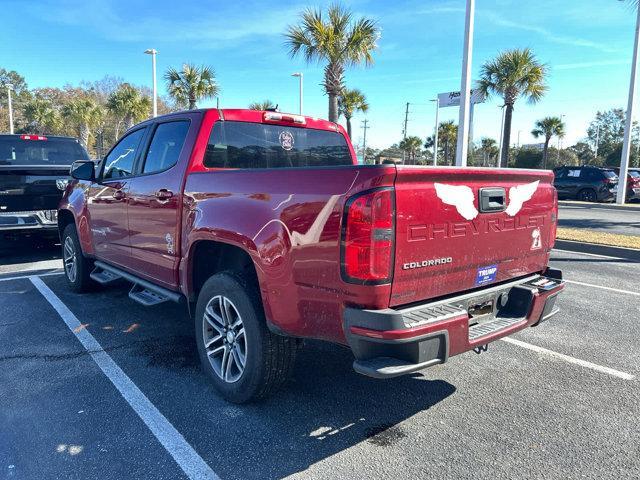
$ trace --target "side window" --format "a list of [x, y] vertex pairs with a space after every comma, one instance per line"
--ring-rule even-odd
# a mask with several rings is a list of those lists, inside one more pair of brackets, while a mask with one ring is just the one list
[[589, 169], [583, 169], [582, 173], [581, 178], [590, 181], [598, 180], [602, 177], [601, 176], [600, 172], [595, 170]]
[[176, 121], [159, 124], [156, 129], [149, 147], [144, 164], [143, 173], [151, 173], [163, 171], [175, 165], [177, 162], [189, 129], [189, 121]]
[[137, 152], [140, 147], [141, 141], [144, 136], [145, 128], [141, 128], [123, 137], [120, 141], [107, 156], [104, 160], [104, 168], [103, 179], [114, 179], [131, 176], [135, 157]]
[[581, 173], [581, 170], [579, 169], [572, 169], [567, 171], [567, 177], [575, 178], [579, 178]]
[[560, 169], [555, 171], [555, 178], [558, 179], [562, 179], [566, 178], [567, 174], [567, 170], [565, 169]]
[[204, 166], [210, 168], [288, 168], [352, 165], [352, 158], [346, 139], [338, 132], [290, 126], [284, 126], [245, 122], [225, 121], [216, 122], [212, 130], [204, 158]]

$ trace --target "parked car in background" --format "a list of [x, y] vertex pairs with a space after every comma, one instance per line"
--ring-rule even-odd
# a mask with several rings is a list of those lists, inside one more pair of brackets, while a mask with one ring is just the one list
[[57, 207], [68, 182], [70, 165], [77, 160], [89, 160], [88, 154], [75, 138], [68, 137], [33, 135], [0, 135], [0, 240], [10, 237], [20, 237], [36, 234], [53, 239], [58, 239], [57, 224]]
[[[627, 189], [626, 200], [631, 201], [640, 200], [640, 169], [636, 168], [628, 168], [627, 185]], [[614, 168], [616, 169], [612, 169], [618, 176], [620, 168]]]
[[92, 162], [77, 162], [70, 172], [75, 179], [65, 193], [58, 215], [66, 277], [71, 290], [84, 292], [92, 283], [107, 284], [122, 278], [134, 284], [128, 296], [147, 307], [171, 300], [189, 305], [194, 316], [195, 340], [203, 367], [223, 397], [239, 403], [268, 395], [290, 375], [301, 337], [320, 339], [347, 345], [353, 353], [356, 372], [379, 378], [395, 377], [448, 361], [448, 357], [472, 350], [483, 351], [488, 343], [549, 319], [558, 311], [555, 301], [563, 286], [560, 271], [547, 268], [556, 233], [558, 205], [551, 172], [542, 170], [490, 169], [358, 164], [345, 129], [331, 122], [303, 116], [265, 111], [216, 109], [181, 112], [151, 119], [128, 130], [97, 168]]
[[559, 199], [574, 199], [589, 202], [600, 202], [613, 201], [617, 192], [618, 177], [611, 169], [607, 169], [591, 166], [562, 166], [554, 169], [555, 176], [554, 185], [557, 190]]

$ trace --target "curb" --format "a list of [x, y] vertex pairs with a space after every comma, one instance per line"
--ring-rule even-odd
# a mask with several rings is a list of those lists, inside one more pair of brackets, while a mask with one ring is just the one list
[[582, 253], [586, 253], [616, 257], [640, 262], [640, 250], [627, 248], [596, 244], [556, 239], [554, 248]]
[[632, 204], [619, 205], [615, 204], [601, 203], [596, 203], [573, 201], [566, 201], [562, 200], [558, 202], [560, 207], [567, 206], [581, 207], [587, 209], [599, 209], [619, 211], [636, 211], [640, 212], [640, 205]]

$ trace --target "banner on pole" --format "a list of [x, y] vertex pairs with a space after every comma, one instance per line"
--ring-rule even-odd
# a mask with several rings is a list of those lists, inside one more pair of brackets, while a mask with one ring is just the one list
[[[438, 94], [439, 106], [440, 107], [460, 106], [460, 91], [452, 91]], [[473, 104], [479, 103], [483, 103], [486, 99], [478, 89], [472, 89], [471, 92], [470, 103]]]

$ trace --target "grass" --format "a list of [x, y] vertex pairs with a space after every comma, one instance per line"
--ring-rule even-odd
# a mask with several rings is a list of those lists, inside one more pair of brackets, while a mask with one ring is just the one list
[[557, 238], [563, 240], [568, 240], [572, 241], [596, 244], [635, 249], [640, 250], [640, 236], [623, 235], [584, 229], [568, 228], [559, 227], [557, 230]]

